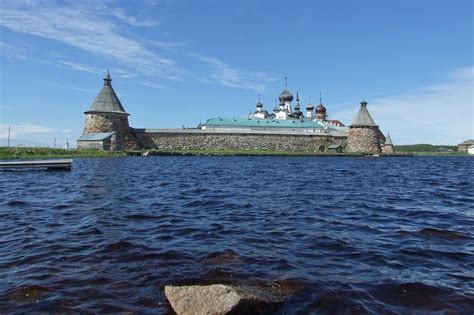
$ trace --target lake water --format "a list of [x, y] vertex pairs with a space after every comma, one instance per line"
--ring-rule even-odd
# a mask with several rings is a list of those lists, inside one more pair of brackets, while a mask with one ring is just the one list
[[295, 293], [280, 309], [280, 313], [423, 313], [448, 311], [472, 315], [474, 307], [474, 158], [464, 157], [360, 158], [277, 157], [132, 157], [104, 159], [75, 159], [72, 172], [0, 172], [0, 313], [49, 312], [115, 312], [122, 311], [158, 313], [170, 312], [163, 290], [165, 285], [221, 282], [260, 285], [274, 285]]

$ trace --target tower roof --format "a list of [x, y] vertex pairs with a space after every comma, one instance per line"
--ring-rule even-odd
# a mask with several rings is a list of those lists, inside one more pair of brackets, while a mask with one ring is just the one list
[[393, 147], [393, 143], [392, 141], [389, 133], [388, 132], [385, 140], [385, 145], [392, 145]]
[[124, 109], [113, 88], [111, 84], [112, 80], [108, 71], [107, 72], [104, 78], [104, 84], [102, 88], [94, 101], [89, 109], [86, 113], [93, 112], [107, 112], [128, 114]]
[[286, 88], [285, 88], [283, 92], [280, 94], [279, 99], [279, 100], [284, 102], [288, 101], [289, 102], [293, 101], [293, 96], [290, 91]]
[[377, 127], [376, 123], [374, 121], [371, 116], [366, 107], [367, 106], [367, 102], [363, 101], [361, 101], [359, 110], [355, 119], [350, 127], [355, 126], [370, 126]]
[[326, 111], [326, 109], [322, 103], [321, 103], [316, 107], [316, 111], [320, 113], [325, 113]]

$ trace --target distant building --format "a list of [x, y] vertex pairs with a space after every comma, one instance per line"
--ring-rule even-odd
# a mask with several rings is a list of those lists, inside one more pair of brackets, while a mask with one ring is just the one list
[[468, 152], [468, 148], [473, 145], [474, 145], [474, 140], [467, 140], [459, 144], [458, 145], [458, 152]]
[[77, 141], [77, 147], [80, 149], [96, 149], [108, 151], [117, 151], [123, 150], [123, 145], [120, 143], [118, 146], [116, 138], [116, 132], [109, 132], [107, 133], [91, 133], [83, 134]]
[[384, 143], [384, 144], [382, 148], [382, 152], [386, 154], [393, 154], [394, 152], [394, 146], [391, 138], [389, 133], [388, 132]]
[[468, 149], [468, 154], [473, 155], [474, 155], [474, 145], [471, 145]]

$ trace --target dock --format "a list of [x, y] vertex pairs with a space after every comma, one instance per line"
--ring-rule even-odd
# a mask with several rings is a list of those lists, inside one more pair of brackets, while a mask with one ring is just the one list
[[54, 160], [41, 160], [19, 161], [0, 161], [0, 170], [23, 169], [36, 169], [55, 170], [59, 170], [70, 171], [73, 160], [71, 159], [58, 159]]

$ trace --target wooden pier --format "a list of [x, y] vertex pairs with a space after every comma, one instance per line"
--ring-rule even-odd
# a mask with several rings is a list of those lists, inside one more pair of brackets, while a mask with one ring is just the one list
[[20, 161], [0, 161], [0, 170], [13, 169], [36, 169], [57, 170], [61, 170], [70, 171], [73, 160], [71, 159], [58, 159], [54, 160], [42, 160]]

